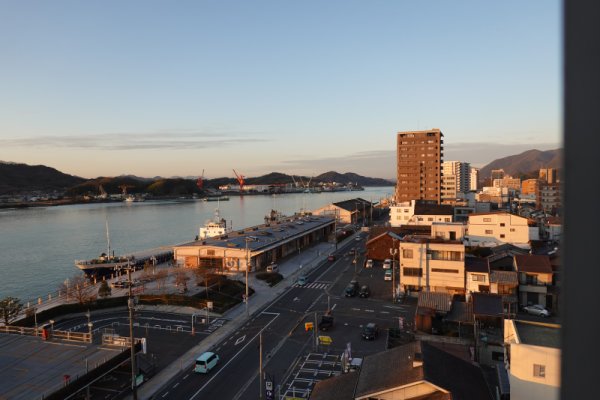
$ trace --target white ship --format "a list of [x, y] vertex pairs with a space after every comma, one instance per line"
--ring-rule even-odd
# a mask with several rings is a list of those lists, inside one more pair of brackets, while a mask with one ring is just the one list
[[212, 237], [224, 235], [232, 231], [232, 227], [227, 227], [227, 223], [225, 219], [221, 218], [219, 214], [219, 210], [218, 207], [215, 211], [215, 218], [212, 220], [207, 220], [204, 225], [199, 230], [198, 240], [203, 240], [207, 238]]

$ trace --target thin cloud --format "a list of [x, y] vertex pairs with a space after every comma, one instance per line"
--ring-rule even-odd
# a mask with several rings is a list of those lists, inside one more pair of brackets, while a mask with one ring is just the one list
[[120, 150], [179, 150], [200, 149], [263, 142], [268, 140], [256, 137], [248, 137], [248, 134], [236, 133], [211, 133], [183, 130], [165, 130], [160, 132], [138, 133], [113, 133], [73, 136], [44, 136], [27, 138], [5, 139], [0, 139], [0, 146], [34, 148], [73, 148], [93, 150], [109, 150], [113, 151]]

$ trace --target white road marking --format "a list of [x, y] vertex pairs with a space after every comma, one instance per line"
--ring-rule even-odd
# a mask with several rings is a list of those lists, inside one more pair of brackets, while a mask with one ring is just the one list
[[337, 305], [337, 303], [333, 305], [331, 309], [332, 310], [334, 310]]
[[163, 398], [167, 396], [169, 392], [167, 392], [163, 394], [162, 397]]
[[380, 313], [385, 314], [389, 314], [389, 312], [387, 311], [380, 311]]
[[185, 375], [183, 378], [184, 380], [188, 378], [189, 376], [189, 374]]
[[196, 396], [218, 376], [220, 372], [224, 370], [240, 353], [244, 351], [244, 349], [250, 345], [250, 343], [258, 337], [279, 315], [279, 314], [269, 322], [242, 348], [221, 368], [196, 392], [188, 400], [193, 400]]
[[356, 311], [360, 311], [360, 308], [352, 308], [352, 310]]
[[241, 337], [236, 340], [235, 344], [236, 346], [244, 341], [246, 337], [246, 335], [245, 335]]
[[181, 383], [178, 382], [172, 387], [175, 388]]

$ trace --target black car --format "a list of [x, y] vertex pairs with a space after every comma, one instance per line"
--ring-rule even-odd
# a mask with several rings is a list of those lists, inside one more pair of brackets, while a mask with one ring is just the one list
[[358, 293], [359, 285], [357, 281], [353, 280], [348, 285], [345, 290], [345, 296], [348, 297], [352, 297], [356, 295]]
[[324, 314], [321, 319], [318, 326], [321, 331], [325, 331], [330, 329], [333, 327], [334, 321], [334, 317], [330, 314]]
[[364, 298], [369, 297], [370, 295], [370, 290], [368, 286], [366, 285], [362, 285], [359, 292], [359, 297]]
[[363, 328], [362, 333], [361, 335], [363, 339], [368, 340], [374, 340], [377, 338], [379, 331], [378, 326], [374, 323], [367, 323]]

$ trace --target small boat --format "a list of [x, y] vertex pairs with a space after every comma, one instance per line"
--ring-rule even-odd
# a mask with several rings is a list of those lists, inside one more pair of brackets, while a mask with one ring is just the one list
[[127, 267], [134, 261], [134, 257], [128, 257], [111, 255], [110, 251], [110, 242], [108, 226], [108, 220], [106, 220], [107, 253], [102, 253], [98, 258], [89, 260], [75, 260], [75, 266], [87, 274], [96, 274], [109, 273], [114, 270]]
[[229, 199], [229, 197], [227, 196], [216, 196], [212, 197], [207, 197], [203, 198], [203, 201], [228, 201]]

